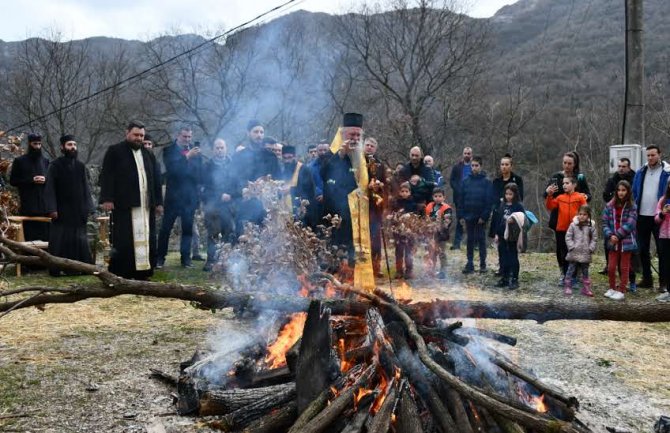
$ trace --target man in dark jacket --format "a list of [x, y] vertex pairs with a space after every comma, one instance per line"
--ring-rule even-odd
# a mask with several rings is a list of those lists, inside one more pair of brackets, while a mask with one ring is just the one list
[[160, 180], [160, 173], [154, 157], [144, 146], [145, 128], [141, 122], [129, 122], [125, 132], [125, 140], [109, 147], [104, 156], [100, 180], [101, 191], [99, 201], [104, 211], [111, 212], [111, 249], [109, 271], [123, 277], [143, 280], [151, 276], [156, 265], [156, 214], [162, 214], [162, 190]]
[[[65, 135], [60, 138], [62, 156], [52, 162], [47, 173], [45, 191], [45, 202], [46, 210], [52, 220], [50, 229], [49, 244], [49, 252], [55, 256], [89, 263], [93, 263], [88, 241], [86, 225], [88, 217], [94, 210], [90, 187], [86, 173], [85, 165], [77, 159], [77, 144], [73, 135]], [[59, 269], [51, 269], [49, 273], [53, 276], [63, 275]]]
[[200, 146], [191, 146], [192, 132], [191, 127], [185, 126], [180, 128], [179, 132], [174, 142], [163, 151], [163, 160], [166, 170], [165, 176], [166, 180], [165, 210], [158, 238], [157, 255], [158, 255], [156, 268], [162, 268], [167, 254], [170, 233], [178, 216], [181, 221], [181, 235], [180, 250], [182, 267], [192, 267], [191, 256], [191, 248], [193, 233], [194, 213], [199, 204], [199, 188], [201, 183], [202, 165], [202, 157], [200, 151]]
[[434, 173], [432, 169], [424, 164], [422, 150], [418, 147], [411, 147], [409, 156], [410, 160], [404, 166], [400, 172], [400, 177], [402, 182], [410, 182], [413, 175], [419, 176], [419, 181], [425, 186], [422, 188], [412, 188], [412, 198], [419, 206], [423, 206], [432, 200], [432, 191], [435, 185]]
[[[469, 176], [471, 172], [471, 162], [473, 153], [471, 147], [464, 147], [462, 154], [462, 159], [452, 167], [450, 175], [450, 186], [453, 192], [453, 201], [455, 210], [456, 220], [460, 221], [461, 217], [460, 214], [461, 190], [463, 180]], [[455, 233], [453, 243], [451, 249], [453, 250], [460, 249], [463, 233], [463, 228], [461, 224], [457, 222], [455, 229]]]
[[[44, 193], [49, 162], [42, 154], [42, 137], [38, 134], [28, 134], [27, 154], [19, 157], [14, 160], [9, 181], [11, 185], [17, 187], [20, 200], [20, 215], [25, 216], [46, 216]], [[49, 239], [49, 223], [24, 221], [24, 233], [26, 241], [40, 240], [45, 241]]]
[[463, 271], [464, 274], [474, 273], [473, 258], [475, 241], [478, 245], [480, 264], [480, 273], [486, 272], [486, 259], [487, 255], [485, 229], [492, 210], [492, 183], [486, 176], [485, 172], [482, 171], [482, 158], [477, 156], [472, 158], [471, 165], [472, 172], [463, 182], [461, 187], [460, 214], [461, 222], [465, 222], [467, 233], [467, 263]]
[[204, 189], [203, 193], [205, 224], [207, 228], [207, 258], [203, 271], [210, 272], [217, 259], [216, 255], [218, 242], [233, 242], [235, 235], [235, 227], [233, 205], [233, 200], [238, 198], [235, 179], [230, 176], [231, 160], [227, 153], [227, 146], [225, 141], [219, 138], [213, 142], [213, 157], [205, 163], [203, 182]]

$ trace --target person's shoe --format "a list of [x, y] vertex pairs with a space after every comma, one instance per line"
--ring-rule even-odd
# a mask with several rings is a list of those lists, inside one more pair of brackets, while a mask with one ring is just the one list
[[441, 271], [437, 273], [437, 279], [442, 280], [446, 279], [446, 275], [444, 271]]
[[467, 267], [463, 268], [462, 273], [468, 275], [466, 274], [470, 274], [474, 273], [474, 269], [475, 268], [466, 266]]
[[637, 285], [638, 288], [653, 288], [653, 279], [647, 278], [643, 278]]
[[494, 276], [499, 277], [503, 276], [502, 275], [502, 273], [500, 269], [499, 269], [495, 271]]
[[598, 272], [601, 275], [608, 275], [608, 270], [606, 266], [605, 268]]
[[508, 288], [511, 290], [514, 290], [519, 288], [518, 278], [512, 278], [510, 281]]
[[487, 268], [485, 267], [480, 267], [479, 272], [480, 274], [484, 274], [487, 273]]
[[629, 292], [633, 294], [637, 293], [637, 286], [635, 282], [630, 282], [629, 287]]
[[568, 296], [572, 295], [572, 291], [571, 287], [565, 286], [564, 289], [564, 295]]
[[670, 302], [670, 293], [666, 291], [655, 298], [657, 300], [655, 301], [664, 302]]
[[181, 265], [182, 269], [183, 268], [191, 269], [194, 268], [192, 262], [182, 262]]
[[377, 278], [383, 278], [384, 276], [383, 272], [379, 271], [378, 271], [373, 275]]
[[191, 259], [193, 261], [205, 261], [205, 258], [202, 256], [198, 254], [197, 255], [193, 255]]
[[610, 297], [611, 299], [616, 300], [622, 300], [626, 297], [625, 296], [622, 292], [618, 291], [614, 291], [614, 292]]
[[395, 275], [395, 279], [403, 279], [403, 275], [402, 271], [397, 271]]
[[585, 278], [582, 280], [583, 286], [581, 290], [581, 294], [585, 296], [592, 297], [594, 296], [593, 292], [591, 291], [591, 287], [592, 283], [590, 278]]
[[160, 259], [158, 259], [155, 268], [158, 269], [162, 269], [165, 265], [165, 261]]
[[563, 287], [565, 284], [565, 276], [563, 275], [562, 274], [559, 280], [558, 285], [558, 286]]
[[509, 282], [508, 279], [503, 277], [495, 284], [495, 287], [501, 288], [509, 286]]
[[205, 264], [202, 269], [203, 272], [211, 272], [212, 270], [212, 264], [210, 263], [205, 263]]
[[455, 244], [450, 247], [450, 250], [460, 250], [460, 245], [456, 244]]
[[611, 298], [612, 294], [616, 291], [615, 290], [610, 288], [610, 289], [607, 290], [604, 295], [606, 297]]
[[404, 274], [404, 279], [413, 279], [413, 275], [412, 271], [406, 271]]

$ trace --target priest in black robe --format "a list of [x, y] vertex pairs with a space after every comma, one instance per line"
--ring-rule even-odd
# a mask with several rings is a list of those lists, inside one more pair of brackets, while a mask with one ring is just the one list
[[145, 280], [153, 274], [157, 259], [156, 246], [156, 214], [163, 213], [160, 177], [154, 157], [144, 146], [145, 128], [141, 122], [130, 122], [126, 130], [125, 140], [109, 147], [104, 157], [100, 179], [101, 192], [99, 201], [104, 211], [111, 211], [111, 248], [109, 267], [110, 272], [126, 278]]
[[353, 167], [356, 163], [355, 153], [361, 151], [362, 125], [362, 115], [355, 113], [346, 113], [343, 120], [342, 135], [342, 144], [340, 148], [324, 165], [321, 169], [321, 175], [324, 185], [323, 201], [325, 214], [338, 215], [341, 219], [341, 224], [333, 230], [331, 239], [332, 243], [346, 251], [350, 265], [354, 265], [354, 250], [351, 213], [349, 206], [348, 195], [358, 187], [355, 175], [355, 169], [365, 169], [365, 167]]
[[[20, 200], [20, 216], [38, 216], [43, 217], [47, 216], [45, 201], [45, 195], [46, 177], [49, 165], [49, 160], [43, 156], [42, 147], [42, 137], [38, 134], [30, 133], [27, 138], [28, 144], [27, 153], [15, 159], [12, 165], [10, 180], [10, 184], [17, 187]], [[24, 221], [24, 235], [26, 241], [40, 240], [45, 241], [49, 240], [49, 222]]]
[[[62, 156], [53, 161], [50, 165], [47, 173], [45, 192], [46, 210], [52, 219], [49, 240], [49, 252], [56, 256], [88, 263], [93, 263], [88, 239], [86, 226], [88, 217], [94, 210], [90, 187], [86, 173], [85, 165], [77, 159], [77, 144], [73, 135], [65, 135], [60, 138]], [[50, 275], [55, 276], [63, 275], [59, 269], [50, 269]]]

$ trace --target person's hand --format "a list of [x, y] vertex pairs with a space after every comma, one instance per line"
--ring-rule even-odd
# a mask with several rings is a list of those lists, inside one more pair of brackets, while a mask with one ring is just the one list
[[50, 211], [49, 216], [52, 220], [54, 220], [58, 219], [58, 212], [51, 212]]
[[613, 234], [610, 238], [610, 242], [613, 244], [617, 244], [619, 241], [618, 237], [614, 235]]
[[227, 202], [231, 200], [231, 196], [229, 194], [225, 193], [224, 192], [221, 196], [221, 200], [225, 202]]
[[196, 156], [199, 156], [200, 154], [200, 148], [198, 147], [193, 147], [187, 152], [186, 157], [188, 159], [190, 159]]
[[105, 212], [109, 212], [113, 210], [114, 210], [114, 203], [109, 201], [102, 203], [101, 207]]
[[510, 216], [507, 220], [507, 224], [510, 225], [514, 223], [514, 219], [511, 217]]
[[666, 214], [670, 213], [670, 204], [665, 204], [662, 210], [662, 213]]
[[323, 202], [323, 195], [319, 195], [315, 197], [316, 201], [320, 203]]
[[477, 222], [480, 225], [482, 225], [486, 222], [481, 218], [479, 218]]
[[546, 192], [549, 196], [550, 195], [558, 191], [558, 187], [556, 184], [552, 184], [547, 187]]
[[44, 184], [46, 180], [45, 176], [37, 175], [33, 177], [33, 182], [37, 184]]
[[155, 212], [156, 216], [160, 216], [163, 215], [164, 209], [162, 205], [157, 205], [155, 208]]
[[497, 234], [495, 235], [494, 236], [494, 242], [497, 243], [499, 242], [499, 238]]

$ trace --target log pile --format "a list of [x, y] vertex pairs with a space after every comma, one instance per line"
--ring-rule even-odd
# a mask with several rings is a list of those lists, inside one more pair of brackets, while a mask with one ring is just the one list
[[[363, 293], [331, 280], [342, 298], [366, 302], [369, 307], [363, 314], [334, 315], [322, 301], [313, 297], [307, 312], [289, 316], [276, 343], [265, 349], [257, 344], [242, 351], [231, 369], [212, 377], [204, 367], [216, 362], [215, 357], [198, 355], [183, 364], [177, 386], [178, 392], [177, 409], [179, 413], [211, 417], [208, 424], [223, 431], [264, 432], [343, 432], [347, 433], [492, 432], [590, 432], [575, 416], [580, 406], [576, 398], [544, 383], [530, 372], [519, 367], [495, 347], [516, 344], [516, 338], [464, 326], [459, 322], [425, 321], [419, 326], [392, 297], [381, 292]], [[277, 346], [282, 347], [279, 361], [274, 356]], [[303, 328], [299, 333], [288, 331], [297, 327]], [[292, 335], [282, 341], [281, 335]]]

